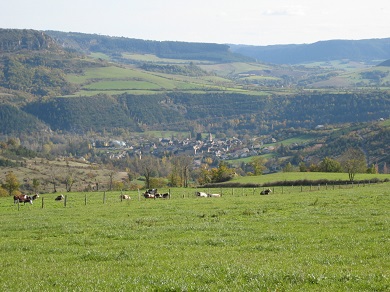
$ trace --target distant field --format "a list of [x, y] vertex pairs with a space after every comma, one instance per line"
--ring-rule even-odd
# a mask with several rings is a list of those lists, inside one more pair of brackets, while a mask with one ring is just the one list
[[126, 92], [130, 92], [136, 94], [141, 93], [148, 94], [152, 94], [157, 90], [161, 91], [180, 90], [219, 90], [223, 89], [227, 90], [238, 91], [241, 89], [231, 88], [226, 88], [231, 86], [231, 82], [224, 78], [213, 76], [207, 76], [199, 78], [194, 78], [186, 76], [165, 74], [161, 73], [152, 73], [126, 68], [112, 66], [110, 67], [104, 67], [100, 68], [86, 69], [84, 75], [68, 75], [67, 77], [69, 82], [82, 85], [81, 89], [73, 95], [84, 95], [88, 96], [95, 95], [99, 93], [118, 94]]
[[[331, 181], [344, 181], [348, 180], [348, 173], [333, 173], [311, 172], [279, 172], [276, 173], [258, 176], [252, 176], [238, 177], [233, 180], [234, 182], [238, 182], [243, 184], [248, 183], [261, 184], [273, 182], [287, 181], [308, 180], [316, 181], [325, 179]], [[390, 179], [390, 174], [371, 174], [359, 173], [355, 175], [355, 181], [364, 180], [368, 180], [377, 178], [381, 180]]]
[[206, 64], [211, 63], [210, 61], [194, 60], [187, 60], [163, 58], [157, 57], [156, 55], [150, 54], [135, 54], [123, 53], [122, 56], [127, 59], [132, 60], [144, 62], [151, 62], [163, 64], [190, 64], [188, 63], [193, 62], [196, 64]]
[[297, 188], [277, 189], [269, 196], [259, 196], [259, 189], [224, 189], [221, 198], [195, 198], [195, 189], [171, 189], [172, 199], [147, 200], [130, 191], [133, 200], [120, 202], [119, 192], [105, 193], [67, 193], [67, 203], [54, 201], [55, 194], [45, 194], [31, 205], [14, 205], [12, 198], [0, 198], [0, 256], [2, 267], [0, 286], [1, 291], [390, 291], [390, 230], [389, 219], [390, 189], [388, 183], [335, 189], [303, 190]]
[[103, 81], [97, 82], [87, 85], [83, 87], [84, 89], [103, 90], [111, 90], [118, 89], [116, 90], [135, 89], [157, 89], [162, 88], [156, 84], [144, 81], [138, 81], [130, 80], [128, 81]]
[[234, 62], [232, 63], [213, 64], [205, 65], [200, 65], [201, 68], [209, 72], [214, 72], [221, 76], [227, 76], [231, 74], [234, 74], [245, 73], [249, 71], [253, 71], [266, 70], [270, 68], [269, 66], [262, 64], [250, 63]]

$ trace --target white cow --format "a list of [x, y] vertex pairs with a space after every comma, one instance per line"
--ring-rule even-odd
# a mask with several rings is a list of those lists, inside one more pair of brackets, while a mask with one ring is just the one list
[[130, 200], [131, 198], [129, 195], [123, 194], [122, 195], [121, 194], [119, 198], [122, 200]]
[[208, 197], [208, 194], [203, 192], [196, 192], [196, 195], [200, 197]]

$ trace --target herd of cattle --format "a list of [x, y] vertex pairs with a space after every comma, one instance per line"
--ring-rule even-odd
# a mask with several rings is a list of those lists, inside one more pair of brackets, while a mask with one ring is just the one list
[[165, 199], [170, 198], [170, 194], [169, 193], [165, 193], [161, 194], [157, 192], [157, 189], [149, 189], [142, 195], [146, 198], [152, 198], [154, 199], [159, 198], [163, 198]]
[[[28, 203], [32, 204], [35, 199], [39, 198], [39, 194], [36, 194], [32, 196], [26, 195], [20, 194], [22, 195], [15, 195], [14, 198], [14, 203], [24, 203], [24, 204]], [[155, 199], [159, 198], [163, 198], [165, 199], [170, 198], [170, 193], [165, 193], [161, 194], [157, 192], [157, 189], [149, 189], [142, 194], [146, 198], [151, 198]], [[196, 192], [196, 196], [201, 197], [221, 197], [221, 194], [214, 193]], [[273, 192], [272, 191], [271, 189], [263, 189], [265, 190], [261, 191], [260, 195], [268, 195]], [[130, 200], [131, 198], [130, 196], [125, 194], [121, 194], [119, 198], [122, 200]], [[65, 196], [61, 194], [54, 199], [58, 201], [64, 200]]]

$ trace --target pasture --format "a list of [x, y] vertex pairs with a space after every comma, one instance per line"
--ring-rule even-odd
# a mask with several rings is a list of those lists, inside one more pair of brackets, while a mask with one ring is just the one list
[[171, 199], [138, 199], [138, 192], [127, 192], [133, 199], [120, 201], [120, 192], [105, 193], [67, 193], [67, 202], [53, 200], [58, 194], [44, 194], [31, 205], [14, 205], [12, 198], [0, 198], [1, 233], [0, 246], [1, 275], [0, 289], [4, 291], [345, 291], [388, 291], [390, 287], [390, 240], [389, 215], [390, 198], [389, 183], [312, 189], [295, 187], [275, 187], [271, 195], [259, 196], [261, 189], [216, 189], [207, 191], [222, 192], [222, 198], [200, 198], [195, 196], [196, 189], [171, 189]]

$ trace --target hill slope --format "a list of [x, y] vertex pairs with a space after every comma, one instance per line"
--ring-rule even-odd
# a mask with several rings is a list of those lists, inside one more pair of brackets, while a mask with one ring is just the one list
[[86, 53], [97, 52], [108, 54], [114, 59], [121, 59], [121, 53], [133, 53], [152, 54], [164, 58], [198, 60], [205, 60], [222, 62], [241, 61], [247, 61], [251, 59], [229, 51], [229, 45], [206, 43], [196, 43], [165, 41], [156, 41], [117, 37], [103, 36], [94, 34], [74, 33], [69, 33], [54, 31], [47, 31], [45, 32], [64, 47], [82, 51]]
[[231, 51], [259, 60], [257, 61], [279, 64], [295, 64], [322, 61], [326, 61], [346, 59], [361, 62], [371, 62], [375, 60], [384, 60], [390, 58], [390, 38], [384, 39], [352, 40], [336, 40], [322, 41], [310, 44], [294, 45], [282, 45], [260, 46], [231, 45]]

